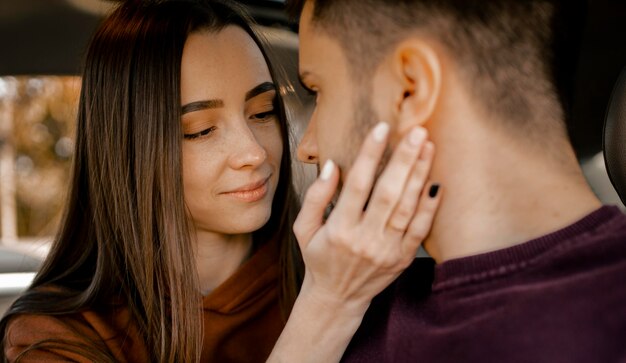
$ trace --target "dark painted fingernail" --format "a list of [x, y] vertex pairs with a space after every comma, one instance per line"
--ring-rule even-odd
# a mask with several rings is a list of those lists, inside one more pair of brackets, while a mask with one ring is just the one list
[[439, 184], [433, 184], [430, 188], [429, 193], [429, 197], [431, 198], [435, 198], [439, 192], [440, 186]]

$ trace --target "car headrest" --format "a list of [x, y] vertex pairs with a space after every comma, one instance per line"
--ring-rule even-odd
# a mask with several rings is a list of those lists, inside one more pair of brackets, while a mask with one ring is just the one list
[[608, 108], [605, 120], [603, 140], [603, 150], [608, 174], [611, 181], [622, 201], [626, 205], [626, 66], [622, 71], [614, 88]]

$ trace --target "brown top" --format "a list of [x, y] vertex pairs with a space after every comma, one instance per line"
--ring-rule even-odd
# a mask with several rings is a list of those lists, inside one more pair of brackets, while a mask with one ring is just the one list
[[[204, 338], [202, 356], [202, 362], [264, 362], [269, 355], [284, 326], [278, 302], [278, 243], [268, 243], [262, 247], [227, 280], [203, 299], [204, 315]], [[43, 340], [50, 339], [63, 339], [64, 341], [97, 347], [105, 347], [119, 362], [148, 362], [147, 348], [131, 319], [130, 315], [125, 308], [105, 315], [91, 311], [87, 311], [69, 316], [21, 315], [10, 320], [7, 328], [5, 353], [10, 363], [25, 349]], [[57, 349], [36, 349], [28, 352], [20, 362], [47, 361], [66, 361], [89, 362], [93, 359], [72, 352], [70, 346]]]

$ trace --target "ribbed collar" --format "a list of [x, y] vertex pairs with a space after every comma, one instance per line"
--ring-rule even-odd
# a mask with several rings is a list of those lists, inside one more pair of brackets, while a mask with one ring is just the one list
[[466, 284], [496, 277], [522, 269], [530, 265], [540, 257], [562, 243], [566, 241], [582, 238], [618, 218], [625, 218], [622, 213], [616, 206], [603, 206], [575, 223], [557, 231], [527, 242], [507, 248], [487, 253], [447, 261], [435, 267], [435, 275], [433, 285], [433, 291], [443, 290]]

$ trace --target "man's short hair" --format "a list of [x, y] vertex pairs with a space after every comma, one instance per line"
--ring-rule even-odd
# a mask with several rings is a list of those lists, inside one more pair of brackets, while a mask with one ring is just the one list
[[[567, 92], [561, 92], [570, 85], [565, 82], [570, 79], [574, 62], [556, 56], [564, 56], [567, 52], [556, 53], [565, 49], [573, 51], [572, 46], [579, 41], [569, 34], [566, 40], [560, 30], [566, 29], [563, 14], [572, 15], [573, 0], [310, 0], [314, 3], [312, 25], [339, 41], [350, 64], [355, 81], [373, 72], [390, 49], [411, 34], [418, 34], [433, 39], [443, 45], [460, 70], [472, 97], [483, 105], [487, 115], [524, 129], [522, 135], [526, 137], [553, 131], [565, 134], [563, 107]], [[306, 0], [292, 0], [287, 3], [292, 16], [299, 17]], [[564, 46], [563, 40], [574, 41]], [[576, 15], [582, 10], [579, 2]], [[542, 120], [539, 125], [532, 120]]]

